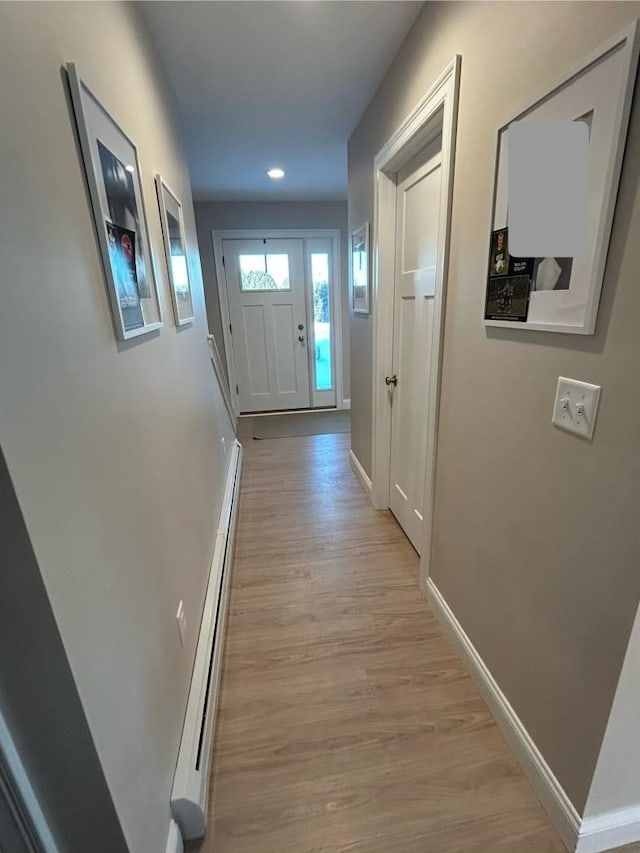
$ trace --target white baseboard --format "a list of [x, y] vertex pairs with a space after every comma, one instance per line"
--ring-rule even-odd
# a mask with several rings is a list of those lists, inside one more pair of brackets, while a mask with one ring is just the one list
[[344, 400], [343, 398], [340, 408], [344, 410], [350, 410], [351, 408], [351, 399], [349, 398], [345, 398]]
[[[532, 739], [525, 727], [432, 580], [428, 578], [425, 585], [426, 595], [436, 616], [452, 639], [471, 676], [494, 716], [498, 725], [514, 752], [531, 784], [568, 850], [572, 851], [576, 849], [581, 821], [579, 814]], [[607, 848], [578, 848], [583, 853], [595, 853]]]
[[177, 823], [173, 820], [171, 820], [166, 844], [165, 853], [183, 853], [184, 850], [182, 837]]
[[350, 464], [355, 475], [360, 482], [367, 496], [371, 499], [372, 491], [372, 482], [352, 450], [350, 450], [349, 455]]
[[600, 853], [640, 841], [640, 805], [617, 810], [600, 815], [585, 818], [582, 823], [575, 853]]
[[209, 799], [210, 768], [222, 665], [226, 617], [231, 575], [242, 462], [242, 445], [235, 439], [232, 448], [209, 577], [204, 603], [201, 623], [171, 797], [171, 809], [184, 841], [200, 837], [205, 834], [210, 805]]

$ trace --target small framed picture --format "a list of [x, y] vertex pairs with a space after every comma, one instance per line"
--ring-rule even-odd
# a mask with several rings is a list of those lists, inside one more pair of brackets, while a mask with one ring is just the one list
[[370, 314], [369, 275], [369, 224], [365, 223], [351, 233], [350, 242], [350, 262], [352, 305], [353, 313]]
[[143, 196], [140, 165], [136, 147], [80, 77], [74, 64], [68, 63], [67, 70], [77, 127], [110, 301], [116, 337], [122, 341], [152, 332], [162, 326], [161, 310], [156, 285]]
[[160, 175], [156, 175], [156, 186], [162, 227], [169, 280], [176, 325], [181, 326], [194, 322], [194, 314], [186, 248], [186, 240], [181, 202], [164, 181]]

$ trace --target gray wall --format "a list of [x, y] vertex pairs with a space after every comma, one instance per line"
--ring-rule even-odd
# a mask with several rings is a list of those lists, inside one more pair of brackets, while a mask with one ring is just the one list
[[[126, 841], [133, 853], [156, 853], [164, 849], [170, 816], [169, 799], [227, 465], [220, 439], [234, 436], [209, 360], [206, 317], [188, 172], [177, 129], [175, 106], [159, 62], [134, 5], [115, 3], [4, 3], [0, 7], [0, 194], [6, 202], [0, 208], [0, 433], [6, 461], [81, 702]], [[62, 65], [72, 60], [99, 98], [138, 145], [157, 281], [165, 324], [159, 332], [123, 345], [116, 342]], [[153, 176], [159, 171], [183, 200], [197, 320], [179, 333], [173, 323]], [[186, 647], [180, 646], [175, 617], [179, 600], [184, 599], [188, 625]]]
[[[638, 286], [640, 206], [637, 190], [640, 155], [640, 115], [636, 96], [596, 335], [587, 337], [484, 328], [482, 316], [497, 128], [537, 93], [640, 14], [639, 3], [433, 3], [427, 4], [349, 142], [349, 226], [373, 219], [373, 157], [457, 52], [463, 56], [454, 189], [437, 468], [432, 577], [577, 807], [583, 810], [640, 593], [638, 521], [640, 514], [640, 386], [638, 382], [640, 294]], [[371, 380], [372, 324], [369, 318], [351, 317], [352, 445], [364, 469], [371, 472]], [[601, 412], [592, 444], [553, 429], [550, 420], [557, 376], [563, 375], [603, 384]]]
[[0, 448], [0, 550], [3, 555], [0, 602], [0, 708], [57, 845], [62, 853], [86, 853], [87, 839], [91, 839], [91, 850], [101, 853], [126, 853], [127, 847], [100, 764], [15, 493]]
[[350, 397], [349, 314], [347, 253], [347, 202], [197, 202], [194, 206], [204, 282], [209, 326], [226, 364], [212, 240], [211, 234], [213, 230], [254, 229], [302, 229], [325, 228], [340, 229], [341, 247], [343, 339], [343, 390], [345, 399]]

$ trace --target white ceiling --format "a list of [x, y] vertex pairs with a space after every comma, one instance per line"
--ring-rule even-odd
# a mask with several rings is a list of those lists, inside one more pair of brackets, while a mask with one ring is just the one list
[[[346, 141], [376, 90], [423, 3], [401, 0], [366, 2], [323, 0], [292, 0], [288, 2], [194, 2], [165, 0], [140, 4], [164, 62], [180, 105], [195, 199], [239, 200], [346, 199]], [[266, 170], [275, 165], [284, 167], [287, 177], [276, 183], [266, 177]]]

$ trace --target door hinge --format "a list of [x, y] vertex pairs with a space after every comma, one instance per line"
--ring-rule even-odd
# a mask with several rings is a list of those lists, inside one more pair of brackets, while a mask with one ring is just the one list
[[230, 322], [229, 326], [229, 330], [232, 335], [232, 325]]
[[236, 385], [236, 393], [239, 394], [239, 388], [237, 384]]
[[224, 254], [222, 257], [222, 261], [223, 267], [226, 267]]

